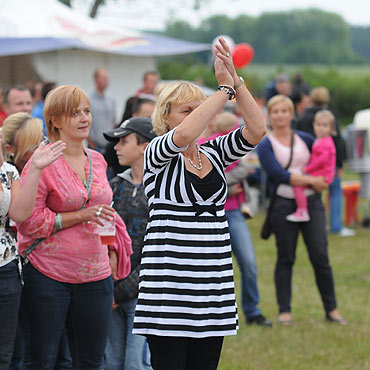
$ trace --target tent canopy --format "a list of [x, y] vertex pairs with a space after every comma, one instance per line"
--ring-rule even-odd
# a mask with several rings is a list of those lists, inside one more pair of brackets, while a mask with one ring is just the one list
[[140, 33], [135, 31], [123, 29], [104, 24], [79, 13], [56, 0], [0, 0], [0, 56], [18, 55], [68, 49], [82, 49], [119, 55], [136, 56], [158, 56], [183, 54], [211, 49], [210, 44], [194, 43], [152, 34]]

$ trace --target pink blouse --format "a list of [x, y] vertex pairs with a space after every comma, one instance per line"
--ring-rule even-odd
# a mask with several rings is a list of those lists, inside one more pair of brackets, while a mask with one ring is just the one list
[[[107, 246], [101, 244], [99, 235], [93, 232], [94, 224], [80, 223], [57, 232], [51, 235], [57, 213], [69, 212], [79, 210], [87, 198], [88, 194], [76, 171], [69, 165], [62, 155], [58, 160], [42, 170], [35, 207], [30, 217], [18, 226], [18, 233], [19, 253], [23, 252], [35, 240], [39, 238], [47, 238], [30, 253], [29, 258], [32, 265], [43, 274], [58, 281], [70, 283], [83, 283], [101, 280], [111, 275]], [[91, 150], [93, 177], [90, 199], [84, 207], [88, 207], [100, 204], [110, 204], [112, 199], [112, 191], [106, 176], [106, 163], [102, 155], [95, 151]], [[123, 247], [123, 253], [119, 256], [121, 264], [121, 277], [128, 274], [130, 267], [129, 257], [132, 252], [131, 247], [131, 241], [128, 236], [123, 222], [117, 214], [117, 230], [121, 232], [116, 236], [116, 245], [111, 246], [117, 250]], [[24, 182], [29, 170], [30, 162], [28, 162], [22, 173], [21, 181]], [[88, 178], [89, 170], [89, 159], [85, 166], [86, 178]]]

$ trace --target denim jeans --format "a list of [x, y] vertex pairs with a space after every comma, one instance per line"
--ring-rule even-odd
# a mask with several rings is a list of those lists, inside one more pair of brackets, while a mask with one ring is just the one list
[[0, 328], [0, 369], [8, 369], [9, 366], [12, 359], [15, 337], [17, 329], [19, 305], [21, 298], [22, 286], [19, 274], [18, 265], [18, 261], [15, 260], [0, 268], [0, 317], [2, 318]]
[[106, 348], [105, 351], [105, 370], [147, 370], [152, 369], [150, 365], [150, 353], [148, 344], [145, 336], [143, 336], [132, 334], [133, 323], [135, 310], [137, 299], [135, 298], [119, 304], [117, 308], [112, 313], [111, 323], [109, 329]]
[[17, 261], [15, 260], [0, 268], [0, 316], [2, 320], [0, 327], [0, 369], [8, 369], [11, 362], [14, 345], [16, 334], [21, 293], [22, 288], [18, 268]]
[[229, 226], [229, 231], [231, 240], [232, 250], [237, 260], [241, 274], [242, 296], [242, 301], [243, 311], [246, 317], [249, 318], [261, 314], [261, 310], [257, 307], [259, 302], [259, 296], [257, 284], [257, 270], [254, 249], [247, 224], [244, 217], [239, 209], [235, 210], [227, 211], [226, 216]]
[[45, 276], [28, 263], [23, 270], [24, 279], [25, 283], [22, 296], [29, 319], [29, 334], [25, 335], [26, 347], [31, 352], [24, 355], [31, 360], [27, 368], [31, 370], [53, 370], [55, 365], [62, 336], [66, 326], [72, 360], [74, 368], [81, 370], [93, 370], [102, 369], [104, 352], [108, 328], [111, 317], [111, 308], [113, 297], [113, 283], [111, 277], [96, 282], [73, 284], [60, 282]]
[[330, 207], [330, 231], [334, 233], [339, 233], [342, 229], [342, 195], [341, 180], [339, 176], [335, 176], [332, 183], [329, 185]]

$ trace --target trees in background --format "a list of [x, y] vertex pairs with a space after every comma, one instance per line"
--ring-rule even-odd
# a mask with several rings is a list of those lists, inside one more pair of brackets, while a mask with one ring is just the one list
[[[169, 22], [163, 34], [171, 37], [175, 37], [198, 42], [211, 42], [217, 35], [226, 34], [233, 38], [236, 43], [248, 42], [255, 48], [255, 62], [263, 63], [300, 64], [349, 64], [366, 62], [366, 57], [370, 58], [370, 28], [362, 29], [353, 28], [338, 14], [316, 9], [296, 10], [282, 12], [274, 12], [264, 13], [258, 17], [251, 17], [243, 14], [233, 19], [219, 15], [210, 17], [202, 23], [199, 27], [195, 28], [183, 21], [177, 21]], [[367, 48], [360, 45], [366, 39]]]

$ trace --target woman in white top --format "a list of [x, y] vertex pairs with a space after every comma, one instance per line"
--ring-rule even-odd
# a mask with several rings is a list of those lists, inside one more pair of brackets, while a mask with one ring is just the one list
[[[0, 316], [4, 318], [2, 325], [0, 327], [0, 369], [7, 369], [11, 361], [18, 319], [18, 315], [21, 290], [21, 282], [19, 273], [16, 243], [16, 241], [10, 230], [9, 223], [9, 218], [16, 222], [21, 222], [28, 218], [33, 209], [37, 192], [39, 177], [42, 169], [47, 166], [59, 157], [63, 152], [65, 145], [60, 141], [46, 148], [45, 143], [41, 143], [38, 148], [30, 147], [29, 152], [35, 151], [32, 158], [32, 175], [28, 178], [23, 187], [21, 186], [17, 169], [12, 165], [4, 161], [3, 154], [5, 151], [0, 135], [0, 142], [2, 149], [0, 152]], [[10, 116], [4, 121], [4, 125], [11, 120], [17, 115], [25, 115], [25, 113], [17, 113]]]

